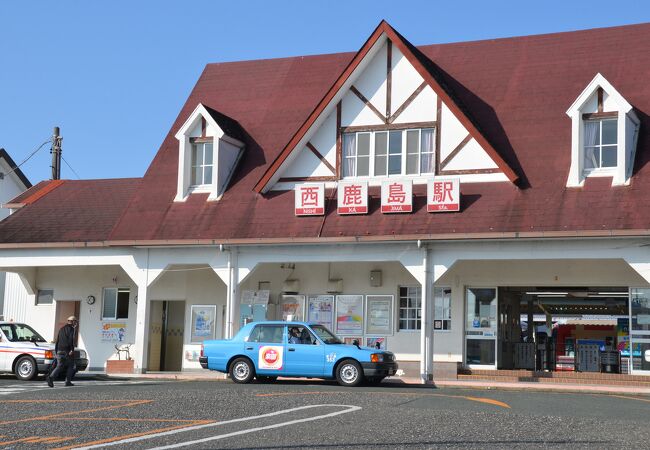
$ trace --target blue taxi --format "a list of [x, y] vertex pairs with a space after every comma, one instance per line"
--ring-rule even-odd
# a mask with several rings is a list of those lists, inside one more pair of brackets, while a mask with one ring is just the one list
[[235, 383], [250, 383], [254, 378], [262, 382], [272, 381], [279, 377], [306, 377], [336, 379], [341, 386], [355, 386], [364, 381], [371, 384], [378, 384], [386, 377], [395, 374], [398, 367], [393, 353], [386, 351], [345, 344], [322, 324], [299, 322], [269, 321], [271, 322], [253, 322], [246, 325], [230, 340], [210, 340], [203, 343], [202, 353], [199, 360], [203, 368], [228, 373]]

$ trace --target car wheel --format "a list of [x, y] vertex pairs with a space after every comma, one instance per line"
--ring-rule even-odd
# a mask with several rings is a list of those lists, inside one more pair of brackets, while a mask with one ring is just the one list
[[14, 372], [17, 378], [22, 381], [27, 381], [31, 380], [35, 378], [37, 374], [37, 367], [35, 362], [33, 358], [29, 356], [23, 356], [16, 362]]
[[345, 386], [351, 387], [356, 386], [363, 380], [363, 376], [361, 367], [357, 361], [351, 360], [344, 360], [338, 367], [336, 372], [336, 376], [337, 380], [340, 385]]
[[253, 364], [248, 359], [244, 358], [238, 358], [231, 364], [229, 373], [232, 380], [236, 383], [249, 383], [255, 376]]
[[276, 381], [277, 377], [273, 376], [263, 376], [257, 375], [259, 376], [256, 376], [257, 381], [261, 383], [270, 383]]

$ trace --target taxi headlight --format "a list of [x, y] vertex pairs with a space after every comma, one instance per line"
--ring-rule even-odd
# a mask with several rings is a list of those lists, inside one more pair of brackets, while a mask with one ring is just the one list
[[375, 362], [375, 363], [384, 361], [384, 356], [385, 355], [381, 354], [374, 353], [370, 355], [370, 358], [371, 362]]

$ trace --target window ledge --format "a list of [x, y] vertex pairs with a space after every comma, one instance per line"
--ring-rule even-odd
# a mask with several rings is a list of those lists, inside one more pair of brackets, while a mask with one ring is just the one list
[[617, 171], [617, 167], [611, 167], [613, 168], [596, 169], [584, 170], [583, 172], [583, 176], [586, 177], [608, 177], [615, 176]]

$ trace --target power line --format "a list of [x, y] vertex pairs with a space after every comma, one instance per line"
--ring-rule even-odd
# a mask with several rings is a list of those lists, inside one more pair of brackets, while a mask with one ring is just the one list
[[9, 175], [14, 172], [24, 164], [30, 159], [44, 146], [48, 143], [52, 142], [51, 139], [48, 139], [39, 146], [27, 157], [19, 164], [5, 175], [5, 176]]
[[77, 179], [80, 179], [80, 177], [77, 173], [71, 166], [63, 156], [61, 156], [62, 159], [72, 172], [76, 175]]

